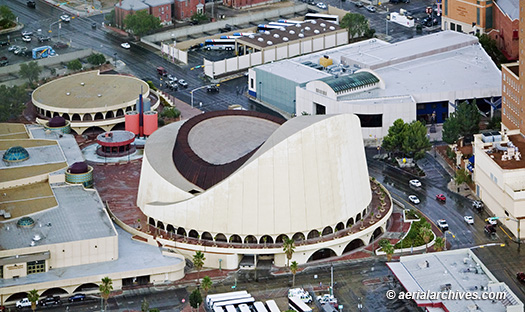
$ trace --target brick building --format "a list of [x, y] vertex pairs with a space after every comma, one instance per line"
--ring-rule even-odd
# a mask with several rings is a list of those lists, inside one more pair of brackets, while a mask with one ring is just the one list
[[174, 0], [121, 0], [115, 6], [115, 22], [118, 27], [123, 27], [123, 22], [127, 15], [140, 11], [144, 10], [148, 12], [149, 14], [159, 18], [162, 25], [167, 25], [171, 24], [174, 17], [176, 18], [176, 14], [173, 14]]
[[496, 41], [498, 47], [509, 60], [515, 60], [518, 56], [518, 28], [519, 24], [518, 19], [519, 12], [518, 1], [512, 0], [500, 0], [497, 2], [489, 0], [477, 1], [479, 0], [443, 0], [442, 29], [474, 34], [487, 34]]
[[266, 4], [271, 3], [278, 2], [278, 0], [223, 0], [223, 5], [229, 7], [237, 9], [241, 9], [241, 8], [257, 6]]
[[199, 13], [204, 14], [204, 0], [174, 0], [174, 13], [173, 18], [177, 20], [181, 20], [189, 18], [195, 13]]

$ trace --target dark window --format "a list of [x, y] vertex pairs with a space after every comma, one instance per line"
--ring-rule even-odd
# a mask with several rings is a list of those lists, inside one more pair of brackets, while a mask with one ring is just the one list
[[0, 265], [0, 279], [4, 278], [3, 277], [3, 266]]
[[[493, 6], [487, 6], [485, 12], [485, 28], [493, 28], [493, 18], [492, 16]], [[487, 5], [490, 3], [488, 2], [485, 4]]]
[[424, 110], [425, 108], [425, 104], [417, 104], [417, 110]]
[[45, 260], [40, 260], [38, 261], [33, 261], [27, 262], [27, 275], [32, 274], [45, 272]]
[[432, 109], [436, 109], [437, 108], [437, 104], [432, 104], [431, 108], [432, 106]]
[[480, 25], [480, 8], [475, 9], [477, 10], [477, 17], [476, 24], [479, 25]]
[[450, 30], [455, 31], [455, 25], [456, 27], [455, 23], [450, 23]]
[[323, 105], [319, 105], [321, 104], [314, 103], [315, 105], [316, 115], [325, 115], [326, 113], [326, 107]]
[[448, 108], [448, 103], [442, 103], [442, 108]]
[[448, 0], [445, 0], [444, 5], [444, 9], [443, 7], [444, 13], [444, 15], [448, 15]]
[[361, 127], [382, 127], [382, 114], [373, 114], [369, 115], [361, 114], [356, 114], [359, 118], [361, 123]]
[[253, 89], [254, 87], [254, 80], [252, 77], [250, 80], [250, 88]]
[[448, 117], [448, 116], [447, 112], [443, 112], [442, 115], [442, 121], [444, 122]]
[[462, 25], [457, 25], [457, 29], [455, 29], [459, 32], [462, 32]]

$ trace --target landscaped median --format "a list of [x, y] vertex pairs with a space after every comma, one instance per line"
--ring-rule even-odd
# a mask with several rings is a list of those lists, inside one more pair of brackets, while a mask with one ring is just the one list
[[[396, 254], [409, 251], [411, 252], [424, 250], [428, 250], [428, 247], [433, 246], [436, 240], [436, 235], [433, 233], [431, 225], [421, 213], [413, 210], [404, 210], [403, 213], [404, 222], [410, 222], [411, 224], [409, 231], [393, 246], [394, 248], [393, 253]], [[387, 253], [383, 251], [383, 246], [375, 251], [376, 255], [387, 255]], [[389, 249], [387, 245], [387, 249]]]

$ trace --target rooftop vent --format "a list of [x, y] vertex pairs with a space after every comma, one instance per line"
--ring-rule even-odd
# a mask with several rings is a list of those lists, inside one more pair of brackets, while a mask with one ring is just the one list
[[260, 36], [257, 40], [260, 42], [263, 42], [265, 40], [261, 37]]
[[314, 20], [311, 21], [312, 24], [316, 24], [317, 22]]
[[326, 27], [326, 24], [325, 23], [321, 23], [320, 26], [322, 27]]
[[255, 38], [255, 36], [253, 35], [249, 35], [250, 40], [251, 39]]
[[286, 42], [289, 40], [287, 37], [283, 37], [282, 40]]
[[267, 29], [266, 31], [264, 31], [265, 36], [266, 35], [270, 35], [270, 33]]
[[317, 30], [314, 30], [315, 35], [316, 34], [319, 34], [320, 32], [320, 31], [316, 29]]
[[300, 33], [298, 36], [302, 38], [304, 37], [304, 34]]
[[83, 82], [81, 82], [80, 85], [83, 86], [86, 84]]
[[70, 92], [67, 92], [66, 95], [69, 96], [70, 94]]
[[267, 45], [273, 45], [273, 42], [271, 41], [267, 41]]
[[307, 26], [308, 27], [303, 28], [307, 31], [311, 30], [311, 28]]
[[290, 30], [289, 33], [290, 34], [292, 35], [296, 33], [295, 32], [294, 30]]
[[40, 241], [41, 240], [41, 236], [39, 234], [35, 234], [32, 239], [34, 241]]
[[330, 26], [329, 29], [331, 30], [335, 30], [335, 27], [334, 26]]
[[280, 37], [279, 34], [274, 34], [273, 37], [275, 38], [279, 38]]
[[280, 27], [279, 30], [284, 31], [285, 31], [285, 28], [284, 27]]
[[98, 98], [99, 97], [103, 96], [101, 94], [97, 94]]

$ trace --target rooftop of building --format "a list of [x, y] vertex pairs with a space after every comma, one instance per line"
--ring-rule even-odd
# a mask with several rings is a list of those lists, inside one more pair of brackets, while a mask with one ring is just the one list
[[[499, 131], [488, 133], [482, 133], [481, 137], [490, 135], [494, 135], [499, 138], [498, 141], [490, 141], [486, 140], [484, 151], [499, 167], [505, 170], [521, 169], [525, 167], [525, 161], [520, 153], [525, 151], [525, 137], [521, 134], [509, 135], [507, 141], [503, 135], [503, 138]], [[513, 151], [509, 151], [512, 147]], [[517, 189], [521, 190], [521, 186]], [[513, 149], [517, 147], [517, 150]]]
[[262, 32], [246, 37], [239, 38], [237, 41], [244, 44], [262, 49], [271, 46], [302, 39], [314, 36], [325, 35], [329, 33], [341, 30], [342, 28], [335, 24], [324, 20], [319, 19], [317, 20], [312, 20], [302, 23], [285, 27], [281, 29], [267, 30], [269, 31]]
[[498, 6], [505, 15], [509, 16], [509, 17], [511, 21], [520, 19], [519, 18], [519, 1], [511, 0], [499, 0], [493, 3]]
[[373, 74], [369, 72], [363, 71], [351, 75], [347, 75], [339, 77], [330, 76], [330, 77], [319, 79], [329, 85], [336, 93], [342, 92], [350, 89], [372, 84], [379, 82], [379, 79]]
[[0, 140], [15, 139], [25, 139], [29, 138], [29, 136], [24, 125], [23, 124], [13, 123], [0, 123]]
[[123, 0], [116, 3], [115, 6], [125, 10], [132, 10], [136, 11], [140, 10], [149, 9], [149, 6], [146, 4], [141, 0]]
[[51, 107], [66, 109], [71, 114], [83, 109], [104, 111], [108, 108], [122, 107], [130, 102], [138, 99], [140, 92], [145, 95], [149, 93], [149, 88], [148, 84], [138, 78], [122, 75], [102, 74], [98, 71], [90, 71], [65, 77], [51, 81], [37, 88], [32, 95], [33, 101], [38, 107], [38, 103]]
[[[157, 268], [179, 265], [182, 259], [174, 257], [162, 256], [160, 248], [132, 240], [131, 235], [118, 227], [116, 227], [116, 233], [118, 233], [118, 247], [119, 245], [118, 259], [111, 261], [100, 263], [83, 264], [82, 266], [75, 266], [58, 268], [54, 268], [44, 273], [32, 274], [14, 279], [0, 279], [0, 287], [6, 287], [39, 283], [93, 276], [105, 276], [109, 273], [116, 273], [137, 271], [146, 272], [150, 272]], [[130, 274], [130, 277], [136, 275]]]
[[494, 301], [488, 300], [470, 300], [466, 299], [450, 300], [420, 298], [414, 301], [420, 306], [431, 306], [438, 311], [472, 311], [476, 310], [497, 312], [506, 311], [508, 306], [523, 305], [512, 291], [505, 284], [498, 281], [469, 249], [456, 250], [411, 256], [401, 257], [400, 262], [391, 262], [387, 264], [396, 277], [407, 291], [420, 292], [431, 292], [444, 293], [449, 291], [466, 294], [466, 292], [477, 293], [480, 297], [482, 292], [506, 292], [506, 299]]

